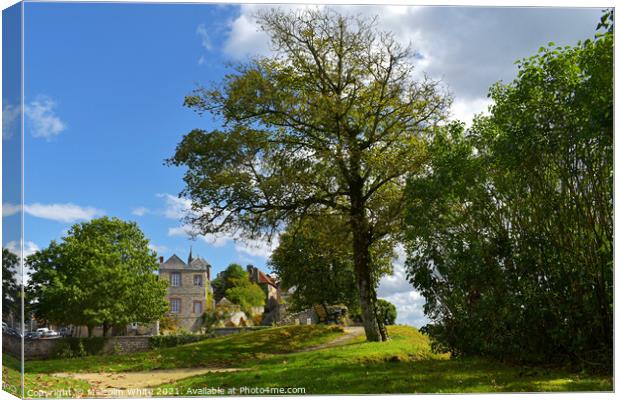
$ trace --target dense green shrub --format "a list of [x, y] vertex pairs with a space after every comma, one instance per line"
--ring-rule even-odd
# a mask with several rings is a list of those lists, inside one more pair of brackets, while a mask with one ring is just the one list
[[68, 338], [57, 339], [57, 343], [52, 354], [56, 358], [67, 358], [82, 357], [92, 355], [99, 355], [103, 353], [105, 342], [110, 338], [102, 337], [79, 338], [73, 337], [66, 337]]
[[159, 348], [172, 347], [189, 343], [200, 341], [207, 339], [211, 337], [210, 335], [186, 334], [178, 334], [174, 335], [162, 335], [154, 336], [150, 337], [150, 344], [152, 348]]
[[613, 14], [607, 14], [600, 23], [605, 32], [574, 47], [542, 47], [538, 54], [520, 62], [518, 78], [510, 84], [497, 84], [490, 90], [494, 103], [489, 117], [479, 117], [467, 133], [460, 124], [453, 124], [435, 137], [429, 148], [431, 157], [426, 174], [409, 177], [407, 193], [408, 270], [411, 281], [426, 299], [425, 312], [432, 322], [424, 328], [435, 341], [436, 347], [460, 355], [478, 354], [513, 360], [539, 362], [573, 362], [579, 366], [611, 368], [613, 350]]

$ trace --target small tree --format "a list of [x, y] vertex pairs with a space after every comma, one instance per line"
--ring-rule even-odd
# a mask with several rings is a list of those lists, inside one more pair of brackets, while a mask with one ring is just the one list
[[163, 316], [167, 309], [166, 294], [166, 283], [160, 281], [155, 273], [159, 267], [155, 253], [148, 248], [148, 241], [135, 223], [122, 221], [116, 218], [103, 217], [92, 221], [74, 225], [60, 243], [53, 241], [50, 246], [27, 258], [27, 263], [33, 269], [29, 289], [35, 300], [33, 307], [37, 317], [59, 324], [86, 325], [90, 336], [95, 326], [103, 326], [104, 336], [112, 326], [122, 327], [131, 322], [150, 323]]
[[212, 281], [212, 285], [214, 289], [214, 296], [216, 301], [218, 301], [225, 296], [227, 290], [235, 286], [236, 283], [243, 281], [249, 281], [248, 273], [244, 270], [242, 266], [233, 262]]
[[213, 285], [218, 296], [218, 300], [225, 297], [233, 303], [239, 305], [243, 311], [249, 312], [253, 307], [263, 306], [265, 303], [266, 294], [260, 286], [250, 281], [248, 273], [239, 265], [232, 263], [213, 281]]
[[395, 324], [397, 317], [397, 311], [395, 305], [388, 301], [383, 299], [378, 299], [378, 312], [379, 318], [381, 318], [385, 325], [391, 325]]
[[18, 256], [7, 249], [3, 247], [2, 252], [2, 291], [3, 295], [2, 302], [2, 309], [3, 319], [7, 318], [10, 314], [17, 318], [20, 306], [20, 287], [15, 277], [19, 263]]

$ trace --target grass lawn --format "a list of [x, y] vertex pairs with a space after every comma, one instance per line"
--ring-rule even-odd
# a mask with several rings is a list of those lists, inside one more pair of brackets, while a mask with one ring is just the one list
[[[47, 397], [46, 394], [51, 392], [64, 395], [61, 397], [69, 397], [76, 390], [83, 392], [87, 390], [90, 385], [84, 381], [67, 378], [62, 378], [40, 373], [26, 373], [24, 379], [26, 397]], [[2, 369], [3, 389], [17, 397], [21, 397], [21, 383], [20, 364], [19, 360], [3, 352], [2, 359]]]
[[[233, 367], [247, 369], [234, 372], [213, 372], [184, 379], [157, 388], [158, 395], [197, 395], [214, 388], [303, 388], [306, 394], [421, 393], [500, 392], [535, 391], [613, 391], [612, 376], [596, 376], [555, 369], [513, 366], [478, 358], [451, 360], [447, 354], [432, 354], [427, 338], [412, 327], [390, 326], [391, 341], [384, 343], [366, 343], [362, 336], [338, 346], [304, 352], [295, 351], [331, 341], [343, 334], [340, 328], [321, 326], [294, 326], [269, 329], [212, 339], [176, 347], [123, 356], [96, 356], [77, 359], [30, 361], [26, 363], [26, 389], [78, 389], [83, 391], [89, 388], [88, 382], [69, 378], [60, 378], [48, 375], [57, 372], [123, 372], [159, 369], [202, 367]], [[11, 377], [18, 372], [17, 360], [4, 356], [4, 366]]]
[[202, 367], [228, 367], [249, 359], [259, 360], [270, 355], [281, 353], [291, 352], [332, 340], [342, 334], [342, 329], [335, 326], [304, 326], [300, 325], [281, 328], [273, 328], [231, 335], [207, 340], [170, 348], [165, 348], [146, 352], [124, 355], [93, 356], [80, 358], [37, 361], [26, 361], [25, 366], [25, 373], [84, 372], [114, 372], [141, 371], [159, 369]]
[[212, 373], [183, 380], [161, 387], [170, 393], [184, 396], [196, 394], [197, 390], [205, 388], [234, 388], [247, 387], [270, 388], [304, 388], [306, 394], [449, 393], [482, 392], [563, 391], [609, 391], [613, 389], [611, 377], [582, 375], [562, 370], [511, 366], [491, 361], [473, 358], [451, 361], [447, 355], [438, 355], [431, 352], [427, 338], [413, 328], [400, 326], [390, 327], [391, 341], [387, 343], [365, 343], [362, 338], [343, 346], [304, 353], [275, 356], [265, 360], [248, 360], [238, 365], [253, 370], [228, 373]]

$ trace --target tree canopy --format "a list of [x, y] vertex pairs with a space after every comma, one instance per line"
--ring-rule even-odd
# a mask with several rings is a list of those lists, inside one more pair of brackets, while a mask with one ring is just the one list
[[[337, 215], [317, 217], [319, 218], [308, 218], [299, 223], [291, 224], [280, 237], [279, 245], [274, 251], [269, 262], [273, 270], [279, 276], [283, 290], [292, 289], [291, 304], [293, 309], [305, 309], [317, 304], [345, 304], [351, 314], [359, 315], [359, 295], [356, 285], [350, 232], [347, 228], [347, 220]], [[374, 275], [378, 278], [382, 273], [391, 271], [392, 252], [390, 248], [380, 248], [376, 247], [371, 255], [373, 264], [377, 271]]]
[[109, 328], [115, 326], [122, 327], [131, 322], [154, 322], [167, 311], [167, 303], [165, 299], [167, 284], [159, 280], [155, 272], [159, 269], [155, 253], [148, 248], [148, 241], [135, 222], [127, 222], [114, 218], [103, 217], [72, 226], [67, 235], [59, 242], [52, 241], [49, 246], [28, 257], [27, 264], [34, 270], [28, 286], [34, 300], [33, 308], [36, 317], [57, 324], [69, 324], [88, 327], [90, 334], [94, 326], [103, 326], [105, 335]]
[[216, 293], [216, 300], [220, 300], [221, 298], [225, 297], [233, 303], [239, 305], [243, 311], [250, 312], [252, 307], [257, 307], [265, 305], [266, 294], [259, 285], [250, 281], [248, 273], [238, 264], [232, 263], [225, 270], [214, 279], [212, 284]]
[[20, 296], [21, 290], [19, 284], [15, 278], [19, 264], [18, 256], [7, 249], [3, 247], [2, 252], [2, 292], [3, 296], [2, 301], [2, 308], [3, 320], [12, 314], [14, 318], [20, 318], [19, 311], [21, 307], [20, 302]]
[[331, 10], [307, 10], [290, 12], [274, 10], [257, 15], [260, 26], [270, 37], [274, 55], [238, 65], [219, 85], [198, 88], [185, 99], [185, 105], [200, 113], [207, 112], [218, 118], [222, 128], [209, 131], [194, 129], [181, 140], [169, 164], [186, 167], [184, 196], [191, 200], [194, 213], [188, 220], [202, 233], [232, 232], [251, 237], [269, 237], [289, 224], [312, 216], [337, 215], [347, 220], [356, 281], [367, 339], [375, 341], [387, 339], [387, 332], [377, 319], [376, 300], [376, 267], [372, 263], [371, 254], [375, 246], [392, 248], [400, 236], [403, 213], [405, 176], [419, 169], [426, 156], [423, 139], [444, 119], [449, 100], [432, 80], [414, 80], [411, 50], [400, 45], [391, 34], [377, 31], [375, 20], [341, 15]]
[[378, 312], [379, 318], [381, 318], [385, 325], [393, 325], [396, 323], [397, 315], [397, 310], [394, 304], [384, 299], [378, 299]]
[[587, 365], [611, 365], [613, 336], [613, 14], [606, 14], [600, 26], [604, 31], [576, 46], [560, 47], [550, 44], [531, 57], [520, 61], [518, 76], [512, 83], [494, 85], [489, 93], [494, 102], [489, 117], [479, 117], [466, 133], [460, 124], [451, 124], [433, 139], [429, 152], [432, 156], [426, 174], [413, 175], [408, 182], [408, 269], [412, 282], [426, 299], [425, 312], [433, 322], [425, 328], [439, 344], [456, 354], [485, 354], [504, 358], [552, 361], [563, 357]]

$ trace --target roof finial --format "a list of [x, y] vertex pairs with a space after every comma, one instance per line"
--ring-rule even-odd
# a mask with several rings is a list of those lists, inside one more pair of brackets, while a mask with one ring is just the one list
[[193, 260], [192, 253], [192, 247], [190, 244], [190, 250], [188, 260], [188, 265], [191, 264], [192, 260]]

